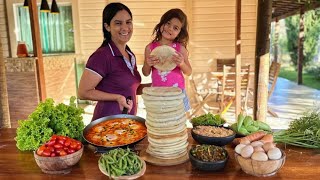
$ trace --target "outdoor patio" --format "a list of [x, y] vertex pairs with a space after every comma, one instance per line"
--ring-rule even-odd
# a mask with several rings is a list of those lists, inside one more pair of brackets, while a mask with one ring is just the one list
[[[301, 116], [303, 112], [316, 107], [320, 107], [320, 90], [312, 89], [302, 85], [298, 85], [295, 83], [279, 77], [276, 86], [272, 96], [269, 102], [269, 107], [280, 117], [272, 117], [269, 113], [267, 119], [267, 123], [274, 129], [286, 129], [291, 121]], [[86, 125], [91, 121], [92, 115], [94, 109], [94, 105], [81, 105], [85, 110], [84, 119]], [[231, 124], [235, 122], [234, 111], [233, 105], [224, 116], [227, 122], [227, 123]], [[139, 95], [139, 101], [137, 117], [138, 116], [145, 118], [146, 116], [146, 112], [144, 107], [142, 98]], [[199, 111], [197, 114], [199, 115], [205, 113], [205, 111]], [[249, 109], [249, 114], [252, 115], [252, 109]], [[188, 121], [187, 126], [191, 128], [191, 125]]]

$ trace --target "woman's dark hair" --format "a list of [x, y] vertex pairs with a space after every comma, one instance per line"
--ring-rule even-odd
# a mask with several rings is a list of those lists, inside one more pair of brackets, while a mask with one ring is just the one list
[[110, 26], [110, 23], [112, 19], [119, 11], [124, 10], [128, 12], [132, 19], [132, 14], [129, 8], [123, 4], [121, 3], [110, 3], [104, 8], [103, 12], [102, 27], [104, 36], [104, 40], [101, 46], [106, 46], [106, 45], [111, 39], [111, 33], [107, 31], [104, 25], [104, 23], [105, 23]]
[[161, 18], [160, 21], [155, 27], [153, 31], [153, 35], [155, 35], [153, 42], [158, 41], [161, 39], [161, 32], [160, 30], [161, 26], [165, 24], [169, 21], [174, 18], [177, 18], [182, 24], [181, 30], [177, 37], [176, 37], [174, 41], [177, 42], [181, 43], [184, 47], [186, 47], [189, 40], [188, 27], [187, 17], [184, 12], [180, 9], [176, 9], [171, 9], [164, 14]]

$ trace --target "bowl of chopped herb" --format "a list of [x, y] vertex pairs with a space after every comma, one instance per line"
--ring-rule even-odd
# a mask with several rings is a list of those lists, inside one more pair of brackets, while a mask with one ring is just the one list
[[227, 151], [223, 148], [218, 146], [212, 145], [208, 145], [202, 144], [204, 145], [197, 145], [191, 148], [189, 152], [189, 158], [191, 163], [194, 168], [205, 171], [219, 171], [223, 169], [224, 169], [229, 157]]

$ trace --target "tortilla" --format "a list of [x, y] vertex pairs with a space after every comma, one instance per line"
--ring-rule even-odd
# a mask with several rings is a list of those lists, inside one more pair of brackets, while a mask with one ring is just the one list
[[142, 89], [144, 95], [145, 94], [146, 94], [154, 96], [174, 96], [179, 95], [183, 92], [182, 91], [180, 88], [176, 87], [146, 87]]
[[187, 133], [186, 135], [179, 140], [175, 139], [176, 140], [178, 141], [165, 141], [165, 138], [164, 140], [162, 139], [154, 139], [150, 137], [148, 137], [148, 141], [151, 145], [155, 146], [164, 147], [168, 147], [175, 146], [187, 141], [188, 137]]
[[146, 150], [147, 153], [154, 157], [161, 159], [174, 159], [182, 157], [186, 155], [187, 153], [187, 148], [183, 149], [183, 151], [179, 152], [169, 153], [171, 154], [166, 154], [164, 155], [160, 153], [154, 152], [153, 151], [149, 149], [149, 146]]
[[171, 135], [181, 132], [185, 131], [187, 128], [187, 127], [185, 124], [180, 127], [175, 129], [176, 130], [171, 130], [161, 131], [150, 129], [147, 128], [147, 133], [151, 133], [152, 134], [161, 136], [162, 135]]
[[169, 112], [176, 111], [183, 109], [184, 109], [184, 105], [182, 102], [180, 105], [172, 107], [155, 106], [150, 106], [146, 107], [146, 111], [148, 112], [155, 113], [165, 113]]
[[187, 136], [187, 128], [186, 130], [175, 134], [167, 135], [169, 134], [165, 135], [161, 135], [153, 134], [149, 132], [148, 133], [148, 139], [150, 136], [153, 140], [162, 141], [160, 140], [168, 141], [169, 144], [169, 140], [171, 142], [175, 142], [180, 140], [186, 137], [184, 136]]
[[145, 125], [146, 124], [155, 128], [168, 127], [172, 126], [176, 127], [176, 126], [181, 124], [184, 123], [184, 125], [187, 121], [186, 115], [181, 118], [176, 120], [168, 121], [164, 121], [160, 122], [156, 121], [152, 121], [151, 119], [146, 119]]
[[144, 100], [148, 100], [152, 101], [155, 100], [160, 101], [175, 100], [179, 100], [184, 98], [185, 96], [182, 92], [181, 94], [173, 96], [155, 96], [146, 94], [142, 94], [141, 96], [143, 99]]
[[156, 113], [148, 112], [147, 110], [147, 117], [150, 117], [154, 119], [163, 119], [161, 120], [173, 117], [178, 117], [180, 116], [181, 118], [181, 115], [185, 115], [185, 109], [178, 109], [180, 110], [164, 113]]
[[159, 106], [166, 107], [172, 107], [179, 106], [182, 102], [183, 104], [183, 100], [178, 100], [158, 101], [154, 100], [152, 101], [148, 100], [144, 100], [144, 106], [145, 104], [146, 108], [151, 107], [161, 107]]
[[159, 60], [159, 61], [160, 62], [153, 66], [160, 71], [169, 71], [173, 70], [176, 66], [175, 62], [172, 60], [172, 56], [176, 54], [176, 50], [175, 49], [171, 47], [166, 45], [162, 45], [157, 47], [151, 51], [150, 55], [156, 56]]

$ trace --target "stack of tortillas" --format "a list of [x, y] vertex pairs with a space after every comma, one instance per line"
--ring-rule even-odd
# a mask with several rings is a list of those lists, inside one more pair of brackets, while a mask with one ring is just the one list
[[184, 95], [180, 89], [176, 87], [147, 87], [143, 89], [142, 99], [143, 98], [146, 109], [147, 114], [146, 118], [146, 122], [148, 137], [149, 145], [146, 151], [149, 155], [159, 159], [175, 159], [187, 156], [188, 138], [186, 123], [186, 118], [183, 101]]

